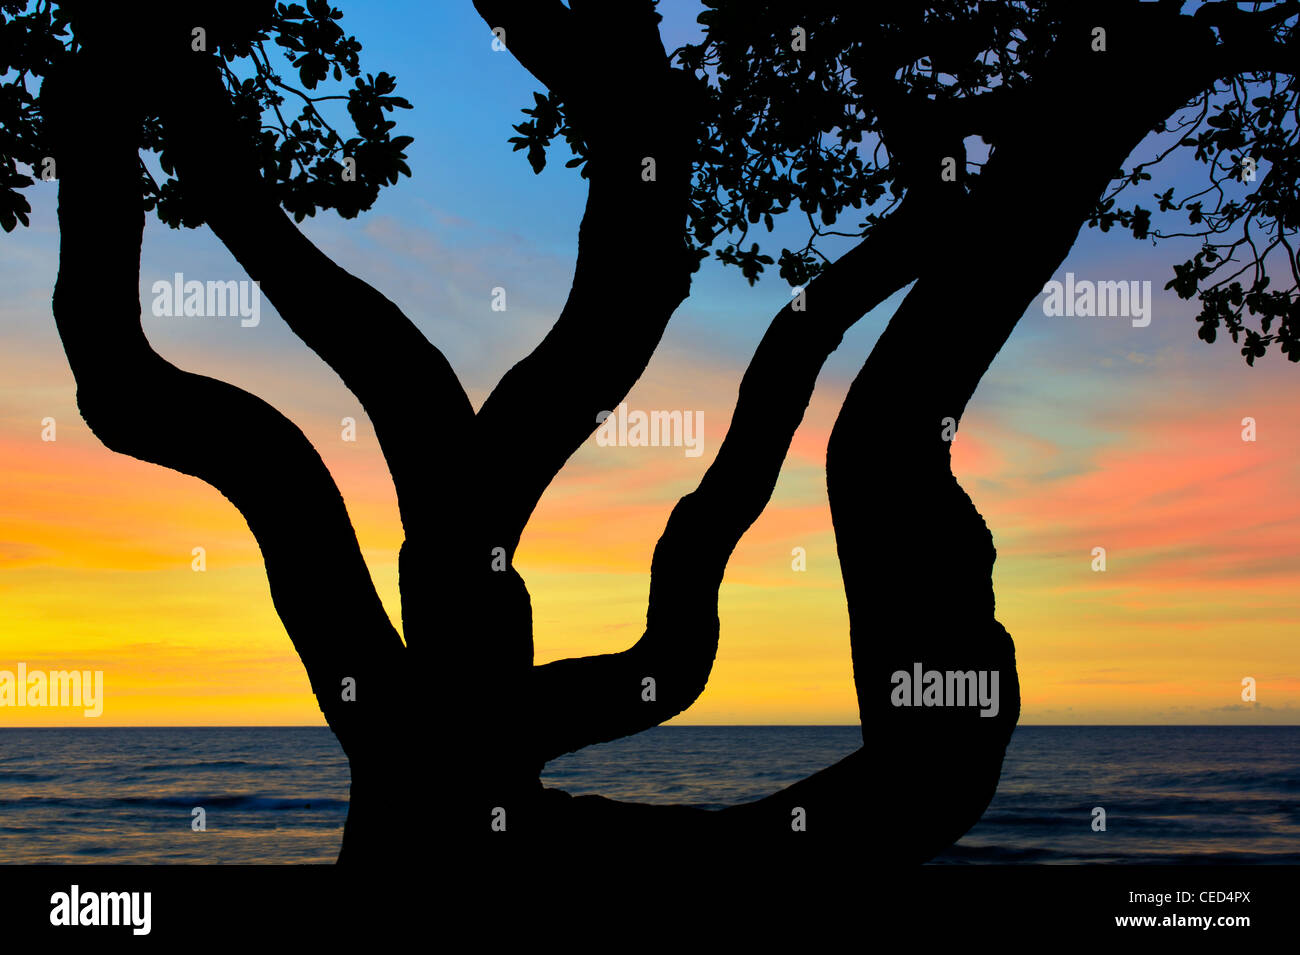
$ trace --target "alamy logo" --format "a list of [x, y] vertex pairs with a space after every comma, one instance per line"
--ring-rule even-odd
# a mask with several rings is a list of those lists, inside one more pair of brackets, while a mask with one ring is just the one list
[[157, 317], [241, 317], [241, 327], [256, 327], [260, 322], [260, 283], [251, 281], [209, 281], [205, 283], [196, 280], [186, 281], [182, 273], [174, 273], [174, 281], [160, 280], [153, 283], [151, 291], [155, 296], [152, 306], [152, 314]]
[[900, 670], [893, 673], [890, 680], [894, 687], [891, 693], [891, 702], [894, 707], [917, 706], [981, 706], [980, 717], [995, 717], [999, 711], [999, 671], [953, 671], [923, 670], [922, 663], [916, 662], [911, 672]]
[[1104, 281], [1076, 280], [1073, 272], [1067, 272], [1064, 283], [1054, 280], [1047, 283], [1042, 292], [1047, 296], [1044, 302], [1044, 313], [1049, 317], [1129, 317], [1133, 327], [1147, 327], [1151, 320], [1152, 286], [1151, 281]]
[[597, 445], [602, 446], [661, 446], [684, 447], [686, 457], [697, 457], [702, 454], [703, 426], [703, 411], [628, 411], [627, 403], [621, 403], [615, 412], [603, 411], [597, 414], [596, 420], [600, 426], [596, 432]]
[[103, 671], [28, 671], [26, 664], [20, 661], [16, 673], [0, 669], [0, 706], [83, 707], [85, 717], [98, 718], [103, 712]]
[[151, 892], [81, 892], [78, 885], [73, 884], [68, 892], [57, 892], [50, 896], [51, 905], [50, 924], [56, 926], [131, 926], [135, 935], [148, 935], [151, 930]]

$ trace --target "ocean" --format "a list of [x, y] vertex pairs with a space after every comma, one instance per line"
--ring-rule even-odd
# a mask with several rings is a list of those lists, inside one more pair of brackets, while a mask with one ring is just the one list
[[[332, 863], [337, 856], [348, 799], [347, 763], [332, 734], [325, 728], [79, 728], [0, 730], [0, 863]], [[1219, 864], [1300, 862], [1300, 727], [1024, 727], [1015, 730], [998, 792], [981, 822], [935, 864], [1036, 863]], [[561, 758], [548, 766], [543, 780], [548, 786], [620, 799], [716, 807], [757, 798], [837, 761], [861, 743], [858, 727], [663, 727]], [[1093, 807], [1106, 809], [1106, 832], [1092, 831]], [[193, 830], [194, 808], [203, 808], [206, 831]]]

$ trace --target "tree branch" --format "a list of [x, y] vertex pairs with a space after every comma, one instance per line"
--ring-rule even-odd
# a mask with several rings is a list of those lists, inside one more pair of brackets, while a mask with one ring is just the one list
[[[536, 76], [563, 96], [589, 146], [587, 173], [591, 181], [572, 288], [556, 324], [539, 345], [504, 376], [478, 413], [478, 444], [484, 465], [484, 496], [493, 502], [491, 542], [513, 554], [521, 532], [541, 495], [568, 458], [595, 429], [599, 412], [615, 408], [645, 369], [675, 308], [687, 296], [693, 265], [684, 238], [690, 184], [693, 117], [692, 79], [671, 68], [660, 40], [653, 5], [643, 0], [613, 7], [574, 3], [572, 13], [549, 3], [476, 2], [488, 23], [506, 22], [510, 47]], [[571, 62], [571, 42], [587, 50], [603, 49], [610, 35], [619, 36], [618, 55], [598, 81], [575, 88], [565, 80]], [[570, 38], [565, 43], [554, 40], [557, 31]], [[545, 415], [535, 413], [544, 395]]]
[[[141, 327], [138, 288], [143, 220], [136, 137], [139, 126], [138, 100], [115, 63], [81, 53], [59, 74], [47, 78], [41, 96], [59, 168], [60, 268], [53, 301], [56, 323], [78, 385], [78, 405], [92, 431], [112, 450], [198, 477], [222, 492], [241, 511], [261, 548], [274, 604], [304, 664], [323, 713], [350, 756], [357, 742], [388, 731], [394, 711], [383, 688], [400, 660], [402, 645], [375, 591], [340, 494], [315, 449], [292, 423], [258, 398], [223, 382], [179, 370], [152, 350]], [[342, 702], [342, 680], [349, 676], [358, 682], [357, 702]]]
[[259, 171], [250, 140], [237, 121], [214, 57], [188, 52], [171, 60], [171, 80], [157, 91], [176, 169], [207, 223], [273, 303], [288, 326], [339, 375], [368, 413], [393, 477], [404, 526], [409, 536], [431, 532], [444, 506], [450, 476], [460, 474], [419, 440], [436, 426], [443, 447], [465, 447], [472, 422], [473, 408], [446, 358], [387, 297], [331, 260], [291, 222]]
[[[1153, 128], [1196, 94], [1206, 77], [1181, 68], [1182, 57], [1201, 63], [1214, 40], [1186, 21], [1178, 43], [1159, 48], [1143, 30], [1110, 30], [1107, 55], [1088, 57], [1083, 23], [1034, 79], [1033, 100], [1064, 115], [1093, 109], [1108, 119], [1086, 149], [1039, 136], [1029, 123], [998, 147], [981, 173], [968, 210], [944, 227], [945, 246], [955, 252], [928, 261], [850, 388], [827, 447], [827, 485], [850, 618], [850, 639], [864, 745], [863, 766], [888, 768], [899, 784], [890, 795], [902, 811], [889, 813], [914, 844], [899, 843], [899, 850], [931, 854], [974, 824], [992, 796], [1021, 705], [1014, 644], [996, 616], [991, 574], [997, 550], [982, 516], [951, 470], [952, 432], [995, 356], [1065, 257], [1113, 174]], [[991, 706], [900, 706], [893, 674], [925, 672], [973, 674], [999, 686]], [[812, 795], [793, 791], [774, 801], [777, 806], [818, 794], [814, 783]], [[915, 339], [920, 328], [936, 346], [919, 355]], [[869, 819], [890, 810], [877, 797], [865, 807]], [[886, 467], [876, 449], [890, 448]]]
[[[923, 862], [956, 839], [980, 817], [995, 788], [1007, 739], [1017, 719], [1019, 696], [1012, 641], [996, 619], [989, 571], [996, 553], [984, 522], [951, 473], [942, 417], [958, 418], [1005, 339], [1065, 255], [1112, 173], [1152, 126], [1194, 94], [1194, 81], [1157, 59], [1147, 63], [1150, 47], [1134, 41], [1121, 47], [1126, 57], [1093, 64], [1103, 76], [1074, 77], [1063, 69], [1055, 101], [1063, 112], [1081, 111], [1080, 99], [1103, 100], [1112, 122], [1087, 152], [1040, 138], [1029, 124], [988, 163], [967, 209], [940, 227], [945, 247], [955, 252], [924, 262], [919, 279], [890, 323], [850, 391], [828, 448], [827, 477], [851, 618], [854, 673], [862, 719], [863, 748], [833, 766], [764, 799], [716, 812], [681, 806], [645, 806], [547, 791], [542, 805], [564, 832], [611, 836], [733, 835], [744, 838], [792, 831], [793, 818], [805, 818], [807, 831], [851, 844], [869, 839], [876, 857], [886, 862]], [[919, 663], [928, 669], [1000, 673], [999, 709], [988, 719], [975, 707], [901, 708], [893, 705], [891, 672]], [[941, 346], [919, 358], [915, 341], [921, 328]], [[1052, 206], [1056, 227], [1043, 230], [1039, 209]], [[877, 454], [882, 445], [890, 448], [886, 463]], [[1138, 83], [1149, 71], [1159, 82]]]
[[586, 52], [576, 37], [575, 12], [557, 0], [474, 0], [474, 6], [489, 28], [505, 30], [505, 46], [526, 69], [553, 93], [566, 98], [581, 91], [583, 80], [578, 67], [586, 61]]
[[[914, 278], [917, 242], [934, 226], [919, 189], [885, 222], [812, 281], [805, 291], [806, 312], [787, 305], [773, 319], [741, 381], [736, 409], [724, 441], [696, 490], [679, 500], [653, 553], [646, 631], [637, 643], [623, 652], [556, 661], [533, 669], [536, 750], [541, 762], [591, 744], [611, 740], [656, 726], [692, 705], [705, 687], [716, 652], [719, 634], [717, 596], [727, 562], [739, 540], [768, 504], [794, 433], [800, 423], [825, 361], [854, 322]], [[655, 700], [642, 699], [644, 678], [655, 679]]]
[[1286, 75], [1295, 75], [1300, 61], [1300, 36], [1292, 25], [1289, 39], [1279, 42], [1279, 28], [1293, 17], [1300, 16], [1300, 3], [1286, 2], [1256, 11], [1241, 10], [1235, 3], [1218, 1], [1203, 4], [1191, 16], [1195, 21], [1217, 29], [1221, 42], [1214, 50], [1213, 60], [1219, 77], [1251, 72], [1274, 72]]

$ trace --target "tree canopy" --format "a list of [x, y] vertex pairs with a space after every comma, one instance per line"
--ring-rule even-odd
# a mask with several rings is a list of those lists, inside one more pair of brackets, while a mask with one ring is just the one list
[[[396, 78], [383, 71], [373, 75], [361, 70], [361, 43], [342, 29], [343, 12], [324, 0], [285, 4], [241, 2], [223, 5], [190, 40], [196, 51], [209, 50], [219, 55], [224, 85], [236, 110], [241, 133], [255, 144], [259, 167], [284, 209], [298, 221], [327, 209], [349, 219], [372, 207], [381, 189], [410, 174], [404, 150], [414, 140], [394, 133], [397, 122], [389, 114], [412, 105], [396, 93]], [[77, 48], [78, 4], [22, 0], [3, 0], [0, 8], [0, 224], [7, 232], [27, 223], [30, 206], [21, 190], [32, 186], [51, 150], [45, 139], [36, 85]], [[160, 183], [141, 162], [142, 187], [147, 203], [167, 225], [196, 228], [203, 222], [172, 160], [167, 128], [157, 116], [149, 116], [142, 127], [139, 146], [156, 154], [164, 177]], [[32, 168], [32, 174], [19, 172], [16, 162]]]
[[[694, 168], [689, 230], [695, 253], [739, 268], [752, 285], [775, 260], [782, 280], [803, 285], [830, 261], [818, 245], [823, 236], [863, 237], [897, 208], [910, 185], [937, 176], [941, 159], [951, 156], [962, 190], [977, 190], [980, 170], [1008, 128], [1033, 114], [1022, 110], [1037, 75], [1047, 68], [1073, 15], [1062, 4], [960, 0], [905, 5], [841, 4], [828, 0], [703, 0], [701, 41], [675, 50], [674, 62], [701, 82], [709, 105]], [[1295, 252], [1300, 216], [1300, 94], [1293, 68], [1300, 55], [1300, 6], [1254, 3], [1250, 13], [1231, 3], [1203, 3], [1192, 16], [1217, 35], [1227, 71], [1188, 103], [1186, 109], [1152, 127], [1153, 155], [1119, 171], [1088, 224], [1105, 232], [1118, 225], [1139, 240], [1194, 237], [1204, 240], [1192, 259], [1175, 264], [1167, 289], [1201, 302], [1199, 337], [1212, 343], [1223, 326], [1250, 364], [1275, 342], [1290, 361], [1300, 361], [1300, 263]], [[568, 166], [582, 166], [585, 148], [556, 95], [539, 94], [512, 141], [540, 172], [549, 146], [562, 137], [574, 155]], [[807, 244], [767, 254], [749, 233], [792, 210], [807, 219]], [[1071, 117], [1059, 135], [1075, 136], [1086, 151], [1086, 117]], [[1164, 2], [1149, 16], [1178, 17], [1185, 4]], [[1188, 156], [1204, 168], [1198, 184], [1181, 172]], [[1258, 329], [1245, 326], [1247, 313], [1258, 321]], [[1105, 36], [1093, 39], [1104, 55]]]
[[[702, 0], [701, 40], [673, 51], [674, 64], [697, 79], [707, 105], [694, 160], [688, 235], [694, 255], [737, 267], [752, 285], [774, 263], [783, 281], [801, 286], [830, 261], [818, 246], [824, 236], [862, 237], [897, 208], [911, 181], [931, 175], [936, 158], [953, 157], [955, 175], [971, 190], [1004, 125], [1017, 121], [1014, 104], [1060, 41], [1063, 5], [1031, 0], [991, 4], [960, 0], [890, 6], [795, 0]], [[1201, 303], [1199, 337], [1210, 343], [1225, 329], [1251, 364], [1275, 343], [1290, 361], [1300, 361], [1300, 268], [1295, 239], [1300, 220], [1300, 94], [1292, 71], [1278, 70], [1300, 56], [1300, 9], [1287, 3], [1204, 3], [1194, 11], [1241, 66], [1152, 130], [1159, 148], [1117, 176], [1088, 224], [1106, 231], [1118, 225], [1138, 239], [1199, 238], [1203, 242], [1191, 258], [1175, 264], [1167, 289]], [[382, 188], [410, 175], [404, 150], [413, 139], [395, 134], [394, 110], [410, 108], [388, 72], [363, 73], [360, 42], [342, 28], [343, 11], [322, 0], [302, 4], [234, 3], [224, 9], [202, 41], [220, 55], [225, 86], [283, 207], [299, 221], [327, 209], [351, 219], [372, 206]], [[0, 217], [5, 232], [28, 223], [29, 205], [23, 194], [48, 156], [35, 86], [76, 44], [76, 4], [39, 0], [2, 0], [0, 7]], [[540, 173], [552, 143], [563, 139], [572, 155], [565, 165], [582, 168], [588, 149], [559, 92], [540, 91], [510, 141]], [[202, 224], [171, 161], [165, 126], [152, 116], [142, 129], [140, 146], [157, 154], [164, 177], [160, 182], [141, 164], [146, 201], [169, 226]], [[792, 210], [807, 220], [806, 244], [769, 253], [750, 233]], [[1185, 155], [1204, 168], [1200, 183], [1177, 182], [1169, 170]], [[1185, 4], [1162, 2], [1162, 15], [1177, 15]]]

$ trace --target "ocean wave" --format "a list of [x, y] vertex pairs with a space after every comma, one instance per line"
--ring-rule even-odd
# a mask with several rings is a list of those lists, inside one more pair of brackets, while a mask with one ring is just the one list
[[[347, 760], [327, 729], [100, 730], [0, 730], [0, 862], [30, 857], [73, 862], [262, 861], [333, 860], [347, 803]], [[1008, 747], [1001, 784], [982, 820], [935, 864], [1299, 864], [1300, 847], [1300, 728], [1020, 727]], [[663, 727], [556, 759], [544, 769], [543, 784], [633, 802], [692, 804], [714, 809], [752, 800], [836, 761], [862, 745], [857, 727]], [[209, 809], [208, 826], [240, 839], [192, 840], [188, 818], [193, 807]], [[1094, 806], [1107, 809], [1108, 831], [1094, 834], [1089, 827]], [[92, 848], [123, 845], [118, 855]]]
[[107, 797], [101, 796], [58, 796], [30, 795], [0, 800], [0, 813], [9, 807], [25, 810], [30, 806], [35, 806], [94, 812], [121, 810], [137, 810], [141, 808], [192, 809], [197, 807], [242, 811], [279, 811], [308, 810], [314, 812], [345, 811], [349, 800], [315, 796], [218, 795], [204, 795], [132, 795]]
[[317, 797], [279, 797], [256, 795], [209, 795], [205, 796], [128, 796], [115, 798], [113, 802], [128, 806], [184, 807], [216, 807], [226, 809], [263, 811], [280, 811], [306, 809], [317, 811], [342, 808], [346, 809], [349, 801]]

